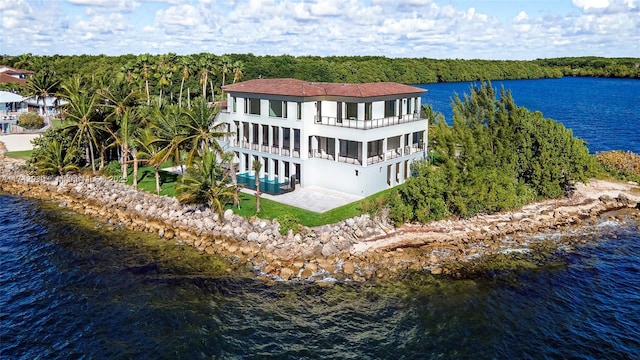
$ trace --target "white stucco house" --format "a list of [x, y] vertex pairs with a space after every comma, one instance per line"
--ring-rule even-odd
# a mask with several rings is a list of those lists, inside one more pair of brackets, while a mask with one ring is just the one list
[[428, 120], [420, 117], [421, 95], [425, 89], [394, 83], [374, 83], [354, 84], [309, 82], [295, 79], [257, 79], [224, 86], [228, 106], [219, 113], [219, 121], [226, 123], [230, 134], [221, 143], [226, 150], [235, 152], [239, 176], [253, 177], [252, 163], [258, 160], [262, 165], [259, 177], [268, 185], [288, 184], [292, 179], [298, 187], [315, 186], [359, 196], [367, 196], [402, 183], [410, 176], [412, 161], [425, 158]]

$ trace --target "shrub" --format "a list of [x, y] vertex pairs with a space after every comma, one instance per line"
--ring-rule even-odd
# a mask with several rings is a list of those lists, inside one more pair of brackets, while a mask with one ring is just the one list
[[37, 114], [32, 112], [28, 112], [20, 115], [17, 122], [18, 125], [27, 129], [39, 129], [44, 127], [44, 119]]
[[293, 215], [289, 214], [285, 214], [276, 218], [276, 219], [280, 225], [279, 230], [281, 235], [286, 235], [290, 229], [295, 234], [299, 233], [301, 229], [300, 221]]
[[640, 155], [631, 152], [615, 151], [609, 151], [596, 154], [596, 157], [600, 163], [604, 166], [605, 170], [613, 176], [623, 180], [629, 180], [640, 181]]
[[120, 178], [122, 174], [122, 166], [119, 161], [115, 160], [108, 163], [103, 170], [104, 174], [110, 176], [114, 178]]

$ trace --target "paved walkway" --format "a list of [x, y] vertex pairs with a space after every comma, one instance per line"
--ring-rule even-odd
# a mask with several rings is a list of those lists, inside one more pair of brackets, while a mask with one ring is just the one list
[[[295, 191], [288, 193], [276, 196], [268, 194], [262, 194], [261, 196], [268, 199], [318, 213], [322, 213], [333, 209], [362, 199], [363, 197], [315, 186], [310, 186], [303, 188], [298, 187]], [[247, 193], [255, 194], [255, 191], [246, 189]]]
[[9, 134], [7, 135], [0, 135], [0, 142], [4, 143], [8, 151], [19, 151], [32, 150], [34, 146], [31, 144], [31, 140], [41, 135], [39, 134]]

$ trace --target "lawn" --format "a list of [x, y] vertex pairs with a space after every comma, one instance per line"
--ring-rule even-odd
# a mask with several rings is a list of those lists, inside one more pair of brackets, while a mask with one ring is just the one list
[[6, 153], [6, 156], [10, 158], [25, 160], [29, 160], [31, 158], [32, 150], [24, 150], [22, 151], [10, 151]]
[[[395, 189], [389, 189], [370, 196], [362, 200], [341, 206], [323, 213], [319, 213], [298, 208], [267, 199], [261, 197], [261, 211], [257, 217], [270, 220], [285, 215], [290, 215], [295, 217], [302, 225], [311, 227], [335, 223], [362, 214], [361, 202], [380, 198]], [[240, 194], [240, 209], [228, 205], [227, 208], [232, 208], [236, 214], [249, 218], [256, 214], [256, 200], [254, 195], [243, 193]]]
[[[138, 189], [156, 194], [155, 172], [153, 166], [141, 166], [138, 170]], [[160, 179], [160, 186], [161, 188], [160, 195], [166, 195], [171, 197], [175, 197], [175, 185], [177, 181], [178, 175], [165, 171], [159, 171]], [[128, 172], [129, 175], [126, 182], [129, 186], [133, 184], [133, 167], [129, 165]]]

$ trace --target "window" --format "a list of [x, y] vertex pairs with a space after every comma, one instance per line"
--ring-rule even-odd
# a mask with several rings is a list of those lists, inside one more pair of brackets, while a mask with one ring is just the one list
[[322, 120], [322, 102], [320, 101], [318, 101], [314, 104], [316, 104], [316, 122], [321, 122]]
[[384, 117], [392, 117], [396, 115], [396, 101], [394, 100], [387, 100], [389, 101], [385, 101], [385, 108]]
[[286, 119], [286, 101], [276, 100], [269, 100], [269, 116], [272, 117], [278, 117], [282, 118], [285, 117]]
[[347, 103], [346, 104], [346, 117], [350, 120], [355, 120], [357, 119], [358, 111], [358, 104], [349, 102]]
[[372, 104], [371, 102], [367, 102], [366, 104], [365, 102], [365, 120], [372, 120]]
[[245, 100], [245, 113], [250, 114], [256, 115], [260, 115], [261, 114], [260, 103], [260, 99], [249, 98]]
[[342, 123], [343, 117], [343, 103], [341, 102], [337, 102], [337, 121], [338, 123]]
[[297, 102], [297, 119], [300, 120], [302, 119], [302, 104], [301, 102]]
[[232, 99], [232, 110], [234, 113], [237, 112], [237, 99], [238, 98], [234, 97]]

